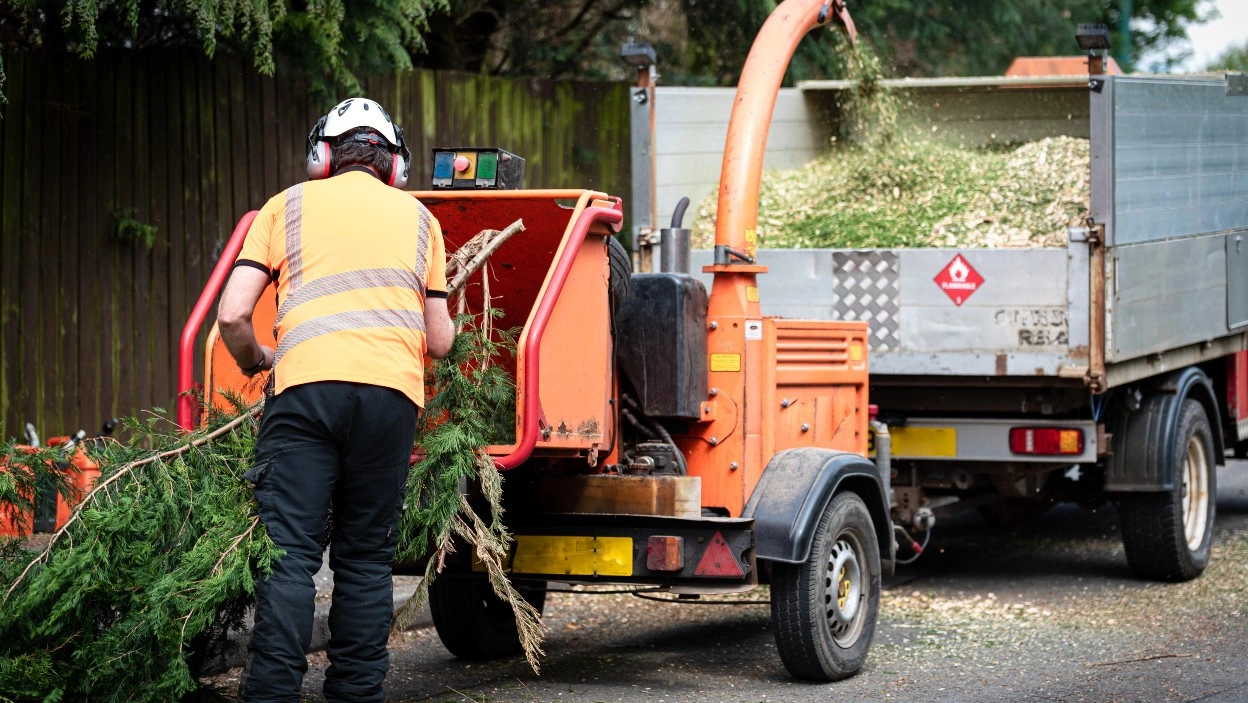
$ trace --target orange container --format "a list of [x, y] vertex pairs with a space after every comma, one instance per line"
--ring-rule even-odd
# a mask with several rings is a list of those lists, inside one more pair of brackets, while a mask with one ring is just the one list
[[[73, 450], [69, 464], [63, 470], [69, 473], [72, 483], [71, 500], [67, 502], [64, 497], [58, 494], [56, 512], [55, 529], [62, 527], [68, 520], [74, 507], [92, 489], [100, 474], [100, 466], [86, 454], [80, 445]], [[0, 513], [0, 537], [14, 538], [30, 534], [33, 530], [33, 511], [24, 511], [16, 514]], [[48, 446], [58, 446], [68, 441], [70, 437], [55, 437], [48, 440]], [[23, 447], [24, 451], [33, 452], [33, 448]], [[7, 467], [0, 465], [0, 471], [4, 471]]]
[[[70, 464], [73, 468], [69, 469], [73, 485], [71, 493], [71, 502], [67, 502], [63, 496], [58, 495], [55, 528], [59, 529], [67, 522], [73, 510], [82, 499], [92, 490], [100, 475], [101, 471], [99, 464], [92, 460], [79, 444], [75, 448], [70, 458]], [[69, 437], [55, 437], [48, 440], [49, 446], [58, 446], [68, 441]]]

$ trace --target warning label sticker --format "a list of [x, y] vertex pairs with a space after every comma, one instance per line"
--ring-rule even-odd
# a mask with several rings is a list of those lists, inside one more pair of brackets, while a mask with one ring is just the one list
[[741, 372], [741, 354], [720, 353], [710, 354], [710, 370], [716, 372]]
[[957, 254], [950, 263], [940, 271], [934, 279], [935, 283], [945, 292], [956, 305], [960, 307], [984, 282], [983, 278], [961, 254]]

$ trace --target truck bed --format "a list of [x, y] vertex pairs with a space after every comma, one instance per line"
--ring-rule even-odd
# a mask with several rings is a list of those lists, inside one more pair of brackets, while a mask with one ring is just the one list
[[[757, 259], [771, 270], [758, 278], [763, 314], [821, 320], [868, 320], [870, 327], [872, 376], [991, 378], [1003, 383], [1070, 382], [1105, 389], [1248, 348], [1248, 118], [1248, 83], [1241, 77], [1110, 77], [1090, 97], [1092, 165], [1090, 227], [1073, 229], [1066, 249], [968, 249], [762, 250]], [[710, 251], [697, 251], [691, 259], [695, 272], [712, 260]]]

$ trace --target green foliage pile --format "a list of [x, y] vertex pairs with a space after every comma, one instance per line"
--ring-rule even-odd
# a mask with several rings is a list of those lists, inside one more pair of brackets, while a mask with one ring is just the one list
[[[147, 421], [126, 420], [129, 442], [95, 442], [90, 454], [102, 465], [102, 476], [68, 523], [40, 553], [15, 540], [0, 542], [0, 701], [49, 701], [66, 700], [170, 702], [213, 696], [194, 679], [198, 663], [220, 651], [228, 630], [238, 628], [254, 596], [255, 578], [265, 575], [280, 554], [259, 523], [252, 487], [242, 477], [251, 464], [258, 427], [257, 411], [237, 403], [237, 413], [211, 417], [210, 427], [188, 436], [164, 429], [172, 426], [160, 410]], [[490, 361], [514, 348], [514, 334], [493, 332], [485, 324], [458, 334], [450, 354], [432, 369], [434, 394], [417, 438], [425, 457], [409, 475], [409, 496], [402, 520], [399, 554], [411, 560], [431, 555], [429, 581], [458, 536], [470, 544], [487, 567], [498, 596], [517, 605], [517, 622], [530, 660], [536, 669], [542, 632], [539, 616], [516, 592], [501, 569], [510, 538], [501, 522], [501, 477], [482, 449], [491, 442], [510, 441], [497, 431], [514, 423], [514, 387], [508, 375]], [[63, 458], [48, 452], [30, 454], [9, 444], [3, 457], [10, 469], [0, 473], [0, 510], [29, 509], [30, 489], [51, 473], [45, 460]], [[460, 494], [462, 485], [479, 485], [489, 513], [484, 521]]]
[[[763, 173], [758, 224], [758, 248], [1023, 247], [1065, 246], [1067, 227], [1080, 224], [1087, 215], [1090, 161], [1088, 140], [1061, 137], [1048, 139], [1011, 149], [975, 149], [908, 140], [880, 148], [841, 144], [799, 169]], [[709, 248], [713, 245], [717, 196], [714, 192], [701, 204], [694, 224], [693, 247]]]
[[[764, 172], [761, 184], [757, 232], [759, 248], [1017, 247], [1065, 246], [1067, 228], [1082, 223], [1089, 209], [1090, 149], [1088, 140], [1063, 137], [1051, 138], [1015, 147], [973, 148], [943, 145], [904, 131], [898, 122], [907, 105], [897, 93], [882, 87], [883, 64], [865, 44], [849, 54], [849, 69], [855, 82], [838, 105], [844, 117], [842, 133], [828, 152], [798, 169]], [[713, 247], [718, 192], [707, 197], [697, 210], [692, 239], [694, 248]]]

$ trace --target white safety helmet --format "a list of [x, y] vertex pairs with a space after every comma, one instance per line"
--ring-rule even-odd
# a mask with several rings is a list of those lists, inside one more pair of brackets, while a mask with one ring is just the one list
[[319, 119], [308, 136], [309, 151], [306, 164], [308, 177], [313, 180], [326, 178], [330, 175], [331, 153], [330, 141], [356, 128], [367, 128], [376, 132], [386, 142], [384, 146], [393, 156], [390, 172], [382, 175], [387, 184], [400, 189], [405, 186], [410, 171], [411, 153], [403, 137], [403, 130], [395, 124], [381, 105], [370, 99], [357, 97], [344, 100]]

